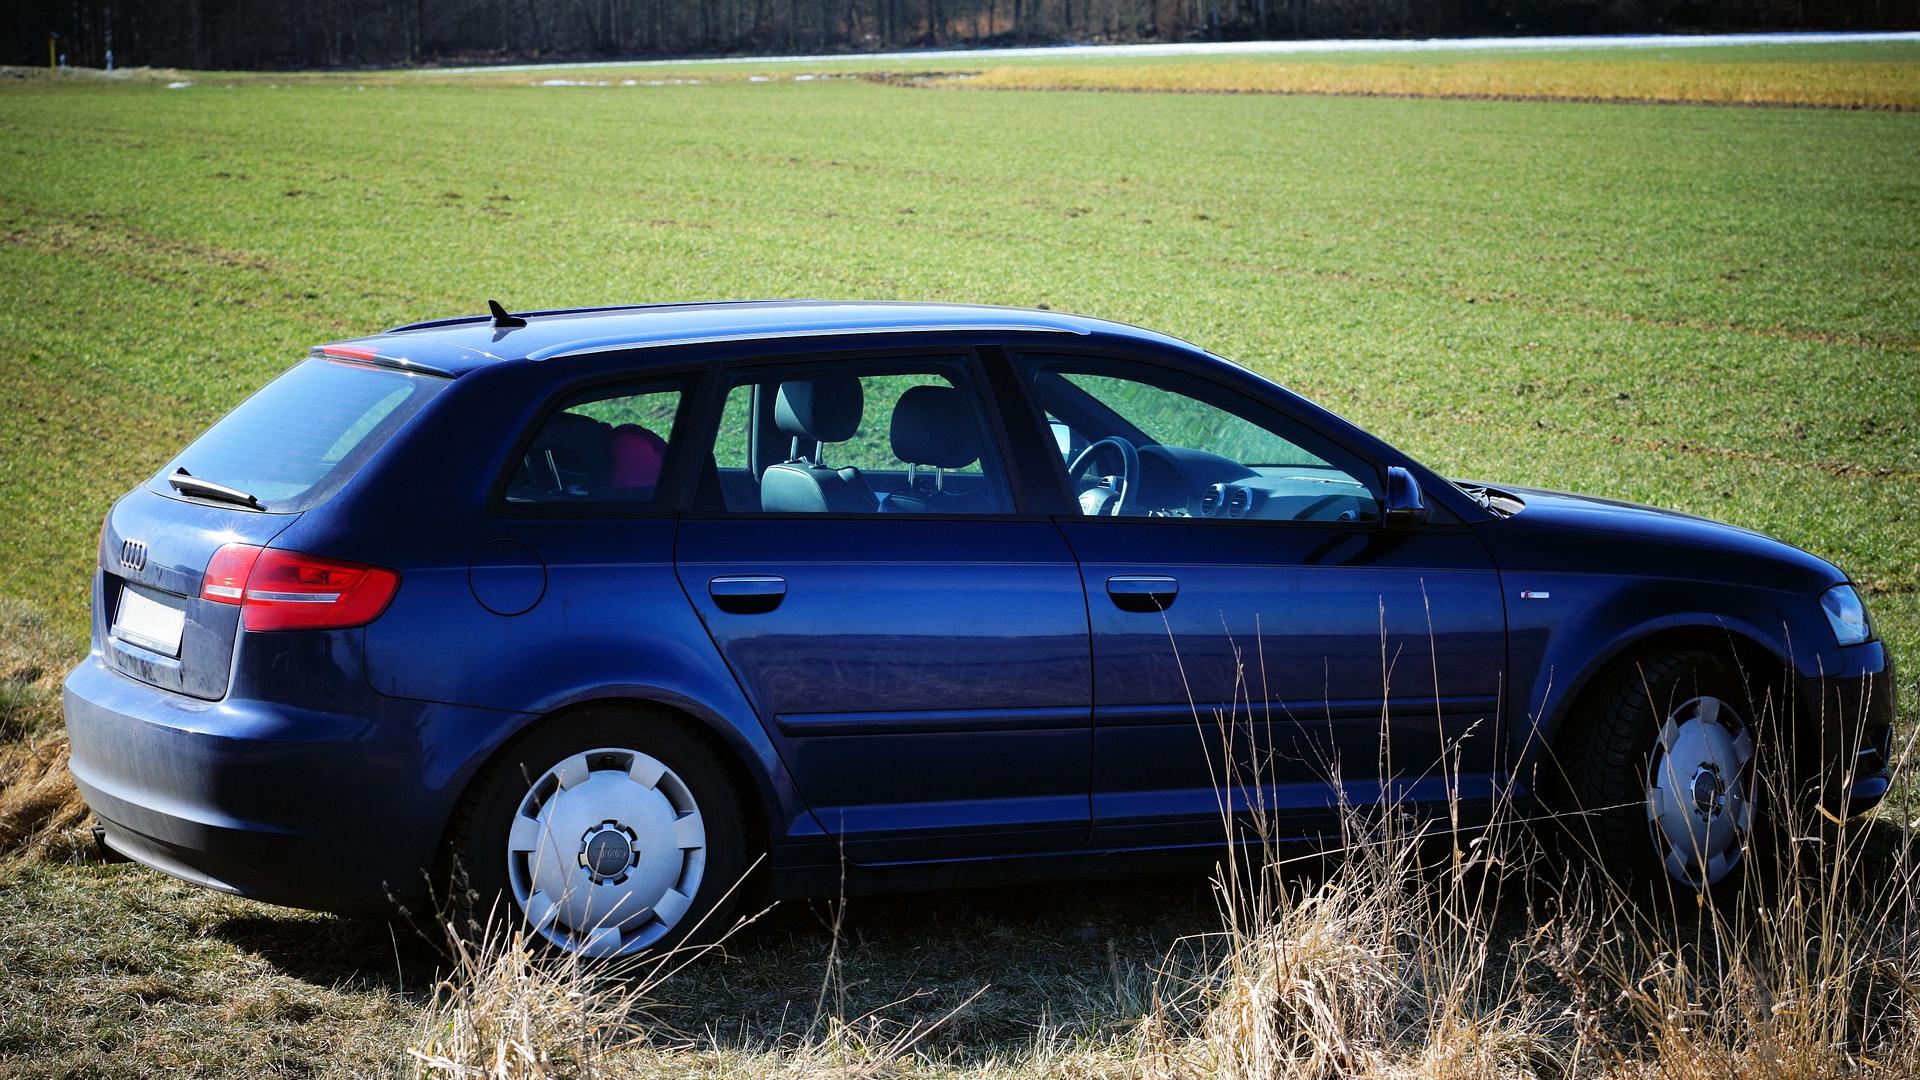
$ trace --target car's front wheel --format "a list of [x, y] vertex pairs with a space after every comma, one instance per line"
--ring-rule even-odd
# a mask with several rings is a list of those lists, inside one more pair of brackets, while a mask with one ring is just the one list
[[1576, 844], [1586, 849], [1604, 870], [1637, 881], [1666, 879], [1702, 893], [1726, 887], [1749, 852], [1758, 820], [1756, 732], [1747, 685], [1734, 667], [1711, 653], [1689, 650], [1643, 655], [1613, 666], [1580, 700], [1556, 749], [1568, 796], [1566, 825]]
[[744, 836], [738, 796], [715, 756], [672, 717], [644, 710], [595, 708], [555, 717], [501, 754], [477, 781], [457, 815], [448, 839], [453, 879], [476, 922], [507, 921], [560, 950], [597, 958], [659, 953], [718, 934], [744, 863]]

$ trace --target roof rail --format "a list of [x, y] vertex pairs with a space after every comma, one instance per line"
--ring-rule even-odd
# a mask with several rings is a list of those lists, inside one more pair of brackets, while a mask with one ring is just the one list
[[[664, 302], [551, 309], [517, 313], [520, 318], [683, 307], [751, 304], [810, 303], [824, 302], [813, 298], [721, 300]], [[397, 333], [492, 321], [495, 317], [490, 313], [423, 321], [391, 327], [384, 333]]]

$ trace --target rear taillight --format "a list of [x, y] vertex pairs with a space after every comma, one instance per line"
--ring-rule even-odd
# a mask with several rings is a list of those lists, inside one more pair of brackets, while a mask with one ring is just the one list
[[216, 552], [208, 567], [201, 594], [204, 599], [242, 606], [242, 625], [249, 631], [340, 629], [362, 625], [380, 616], [392, 599], [400, 579], [393, 570], [353, 562], [243, 544], [228, 544]]
[[241, 604], [250, 572], [263, 549], [254, 545], [234, 543], [223, 546], [215, 552], [203, 579], [202, 598], [224, 603]]

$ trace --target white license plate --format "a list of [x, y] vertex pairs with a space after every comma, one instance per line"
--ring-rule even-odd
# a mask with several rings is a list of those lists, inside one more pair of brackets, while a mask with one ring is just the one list
[[184, 623], [184, 599], [130, 585], [122, 586], [112, 630], [114, 636], [146, 649], [175, 657], [179, 655]]

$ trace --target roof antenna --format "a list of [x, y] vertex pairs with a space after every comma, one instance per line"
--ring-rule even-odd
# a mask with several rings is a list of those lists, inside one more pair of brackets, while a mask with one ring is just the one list
[[527, 326], [527, 320], [510, 314], [495, 300], [490, 299], [488, 303], [492, 318], [492, 326], [496, 329], [510, 329], [523, 327]]

